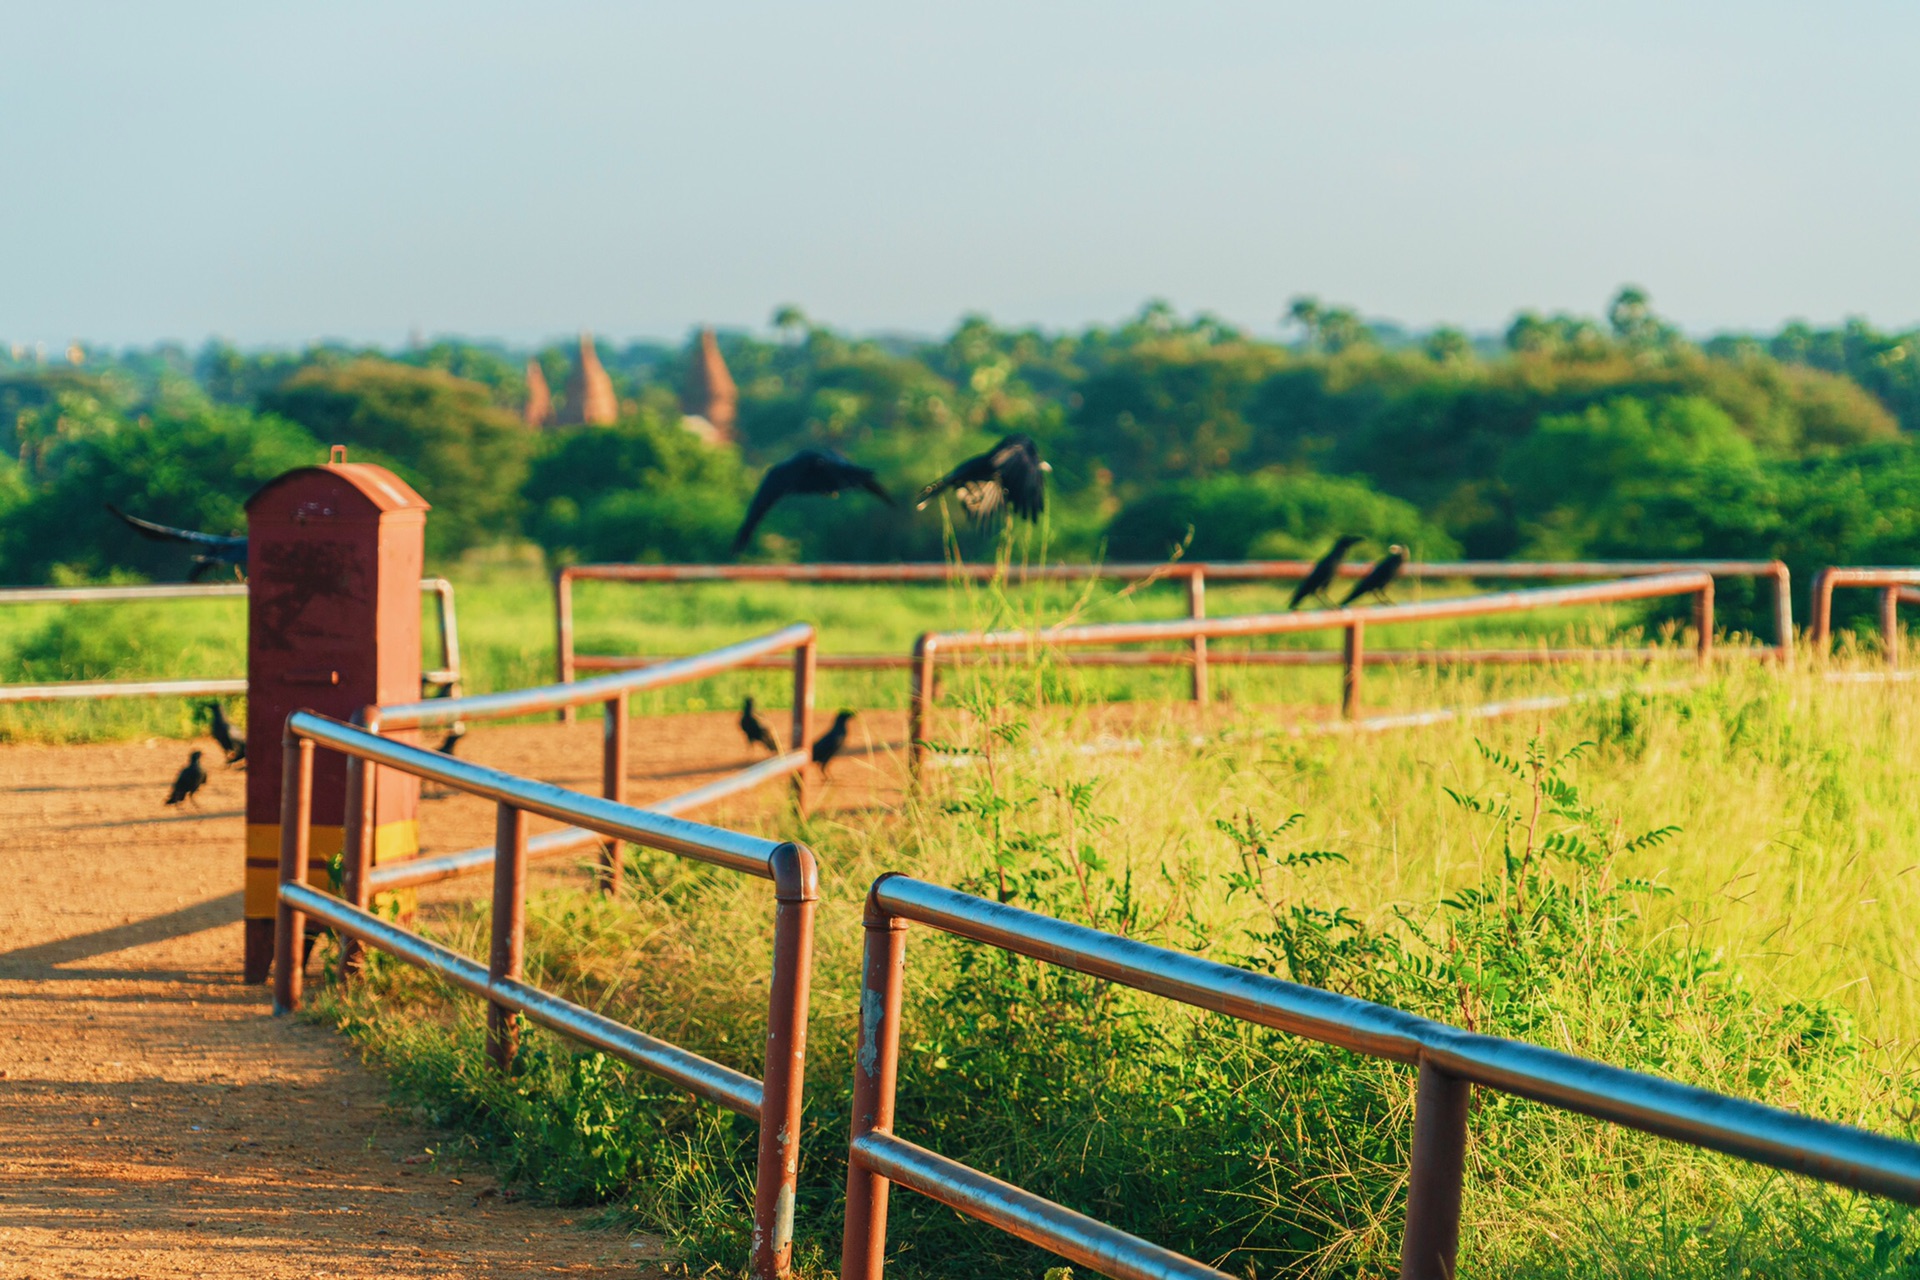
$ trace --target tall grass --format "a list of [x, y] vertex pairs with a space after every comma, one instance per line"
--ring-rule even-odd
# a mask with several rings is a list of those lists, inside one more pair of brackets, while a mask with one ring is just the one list
[[[1600, 698], [1551, 715], [1363, 737], [1297, 734], [1245, 701], [1203, 725], [1178, 706], [1144, 707], [1123, 738], [1093, 746], [1088, 674], [1042, 664], [990, 664], [952, 676], [940, 732], [958, 761], [896, 811], [767, 820], [765, 830], [811, 842], [824, 867], [800, 1226], [806, 1269], [823, 1274], [836, 1254], [863, 892], [890, 868], [1460, 1023], [1908, 1137], [1920, 1110], [1914, 871], [1920, 859], [1909, 781], [1920, 758], [1920, 718], [1902, 686], [1822, 684], [1817, 675], [1728, 666], [1681, 692]], [[899, 1128], [911, 1138], [1243, 1274], [1367, 1276], [1392, 1272], [1413, 1085], [1407, 1070], [1187, 1010], [919, 932], [909, 946], [910, 992]], [[1462, 1274], [1575, 1276], [1912, 1275], [1920, 1234], [1906, 1210], [1481, 1091], [1475, 1108]], [[422, 975], [381, 963], [364, 984], [330, 993], [321, 1007], [391, 1072], [402, 1097], [491, 1156], [525, 1189], [669, 1232], [697, 1262], [739, 1263], [751, 1173], [750, 1127], [538, 1033], [511, 1078], [485, 1067], [477, 1007]], [[760, 884], [639, 853], [624, 897], [603, 903], [568, 887], [537, 895], [530, 914], [528, 970], [533, 980], [748, 1071], [759, 1070], [771, 914]], [[893, 1198], [897, 1275], [1040, 1275], [1046, 1258], [903, 1192]], [[1373, 682], [1390, 699], [1618, 682], [1617, 669], [1552, 673], [1393, 672]], [[472, 955], [484, 951], [485, 911], [453, 904], [428, 910], [424, 924]], [[992, 591], [951, 606], [974, 621], [1033, 616]]]

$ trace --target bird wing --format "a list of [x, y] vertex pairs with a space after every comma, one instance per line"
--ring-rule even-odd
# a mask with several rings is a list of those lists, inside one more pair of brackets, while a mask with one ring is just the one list
[[1374, 564], [1356, 584], [1343, 601], [1343, 607], [1368, 593], [1382, 590], [1393, 581], [1403, 562], [1402, 558], [1389, 555]]
[[879, 482], [874, 471], [868, 468], [855, 466], [852, 470], [852, 482], [879, 498], [890, 507], [897, 507], [897, 502]]
[[1045, 474], [1037, 446], [1031, 439], [1024, 437], [1010, 437], [1000, 443], [990, 456], [998, 486], [1007, 502], [1017, 514], [1030, 521], [1036, 520], [1044, 509], [1045, 497]]
[[744, 549], [757, 526], [774, 505], [793, 489], [793, 458], [768, 468], [756, 490], [745, 518], [736, 535], [732, 550], [736, 556]]
[[232, 552], [245, 547], [247, 542], [246, 535], [218, 535], [166, 526], [127, 514], [112, 504], [106, 504], [106, 509], [145, 538], [157, 541], [175, 541], [208, 548], [217, 552]]
[[1325, 588], [1332, 579], [1334, 567], [1332, 561], [1334, 552], [1329, 552], [1313, 565], [1309, 572], [1297, 585], [1290, 599], [1289, 609], [1297, 608], [1303, 601]]

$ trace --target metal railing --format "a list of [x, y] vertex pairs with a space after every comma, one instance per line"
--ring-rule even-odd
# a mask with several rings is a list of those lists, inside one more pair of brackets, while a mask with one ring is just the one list
[[[1165, 580], [1185, 582], [1189, 618], [1204, 618], [1207, 582], [1298, 581], [1313, 567], [1306, 561], [1207, 562], [1017, 565], [925, 563], [897, 564], [731, 565], [592, 564], [563, 567], [555, 577], [557, 679], [567, 683], [583, 670], [627, 669], [669, 659], [575, 653], [573, 583], [585, 580], [635, 583], [792, 582], [827, 584], [922, 584], [961, 580], [985, 583], [1003, 575], [1011, 583], [1100, 579]], [[1401, 572], [1408, 579], [1491, 581], [1568, 580], [1704, 572], [1720, 578], [1767, 578], [1772, 584], [1774, 658], [1791, 661], [1793, 642], [1791, 580], [1787, 566], [1781, 561], [1644, 561], [1568, 562], [1479, 561], [1410, 563]], [[1205, 637], [1193, 637], [1188, 655], [1090, 654], [1073, 659], [1087, 665], [1190, 665], [1193, 700], [1208, 700], [1208, 665], [1307, 665], [1340, 660], [1332, 655], [1274, 655], [1231, 652], [1209, 656]], [[1527, 649], [1437, 655], [1426, 651], [1377, 651], [1366, 659], [1375, 664], [1432, 662], [1437, 660], [1520, 662], [1587, 661], [1610, 651]], [[822, 655], [820, 666], [837, 669], [889, 669], [911, 664], [896, 655]], [[1357, 563], [1341, 565], [1340, 576], [1357, 579], [1369, 566]]]
[[[793, 686], [789, 750], [690, 791], [646, 804], [650, 811], [676, 815], [784, 777], [792, 778], [797, 803], [805, 804], [804, 766], [808, 763], [807, 740], [814, 696], [817, 635], [811, 624], [794, 624], [772, 633], [705, 653], [636, 671], [568, 683], [464, 697], [430, 699], [363, 709], [355, 718], [362, 728], [378, 733], [520, 717], [599, 703], [604, 706], [601, 796], [624, 804], [628, 774], [631, 695], [696, 680], [790, 651]], [[364, 873], [375, 889], [399, 889], [479, 872], [493, 864], [493, 849], [484, 847], [366, 868]], [[617, 890], [622, 870], [617, 845], [586, 829], [571, 827], [532, 838], [532, 858], [557, 856], [597, 843], [602, 846], [600, 883], [604, 891]], [[353, 833], [371, 831], [375, 787], [362, 785], [350, 760], [347, 779], [348, 843], [356, 859], [362, 846]]]
[[1402, 1280], [1450, 1280], [1455, 1272], [1471, 1087], [1477, 1085], [1747, 1160], [1913, 1204], [1920, 1204], [1920, 1146], [1524, 1043], [1481, 1035], [1402, 1011], [1102, 932], [892, 873], [876, 880], [868, 897], [841, 1280], [879, 1280], [883, 1274], [889, 1185], [897, 1183], [1081, 1265], [1123, 1280], [1229, 1280], [1224, 1273], [1056, 1204], [901, 1138], [893, 1132], [902, 1016], [906, 925], [911, 922], [1204, 1009], [1418, 1069], [1401, 1267]]
[[1696, 654], [1702, 664], [1710, 660], [1713, 651], [1714, 578], [1704, 571], [1638, 577], [1572, 587], [1542, 588], [1385, 606], [1318, 610], [1309, 612], [1055, 627], [1037, 630], [924, 633], [914, 642], [909, 707], [909, 763], [916, 770], [923, 759], [933, 700], [936, 659], [964, 651], [1044, 650], [1182, 640], [1203, 644], [1209, 639], [1261, 636], [1335, 629], [1344, 631], [1342, 715], [1351, 720], [1360, 712], [1367, 626], [1486, 616], [1549, 608], [1685, 595], [1695, 596]]
[[[517, 1051], [518, 1014], [600, 1050], [759, 1123], [751, 1268], [758, 1280], [789, 1274], [802, 1105], [814, 910], [819, 897], [816, 862], [806, 846], [744, 835], [570, 791], [397, 742], [315, 713], [300, 711], [288, 717], [284, 740], [280, 864], [274, 959], [274, 1008], [278, 1014], [298, 1009], [303, 993], [302, 948], [308, 918], [438, 976], [488, 1001], [488, 1051], [497, 1068], [510, 1070]], [[776, 902], [764, 1081], [758, 1080], [522, 982], [529, 814], [558, 819], [597, 833], [773, 882]], [[371, 884], [351, 867], [339, 898], [308, 885], [314, 752], [317, 746], [340, 752], [353, 764], [397, 770], [494, 801], [497, 805], [490, 952], [486, 966], [369, 912]]]
[[1897, 668], [1900, 662], [1898, 607], [1900, 603], [1920, 604], [1920, 592], [1911, 589], [1920, 585], [1920, 567], [1830, 567], [1818, 571], [1811, 585], [1811, 622], [1809, 640], [1816, 654], [1824, 656], [1830, 652], [1832, 639], [1832, 595], [1836, 588], [1879, 588], [1879, 619], [1884, 653], [1889, 666]]
[[[244, 695], [249, 682], [243, 677], [190, 680], [74, 681], [37, 684], [0, 684], [0, 703], [82, 700], [133, 697], [184, 697]], [[142, 585], [63, 588], [0, 588], [0, 605], [107, 603], [137, 600], [198, 599], [247, 596], [246, 583]], [[421, 591], [435, 595], [440, 636], [441, 665], [422, 674], [422, 686], [443, 688], [457, 697], [461, 681], [461, 666], [453, 585], [445, 578], [427, 578], [420, 581]]]

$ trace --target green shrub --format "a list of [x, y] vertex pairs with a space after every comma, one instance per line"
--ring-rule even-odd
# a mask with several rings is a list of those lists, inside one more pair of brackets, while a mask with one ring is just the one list
[[1366, 535], [1377, 551], [1398, 541], [1423, 559], [1440, 560], [1456, 557], [1459, 548], [1448, 535], [1405, 501], [1378, 493], [1362, 481], [1347, 478], [1267, 471], [1245, 476], [1222, 476], [1167, 485], [1125, 506], [1107, 527], [1107, 553], [1116, 560], [1160, 560], [1183, 546], [1189, 559], [1316, 558], [1338, 534], [1348, 532]]

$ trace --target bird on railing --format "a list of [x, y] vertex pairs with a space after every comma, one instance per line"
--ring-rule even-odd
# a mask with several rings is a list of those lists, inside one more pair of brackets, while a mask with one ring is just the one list
[[106, 504], [106, 509], [145, 538], [155, 541], [179, 542], [202, 550], [191, 558], [193, 566], [186, 577], [189, 582], [196, 582], [209, 573], [222, 568], [232, 569], [236, 579], [245, 580], [249, 541], [245, 535], [218, 535], [166, 526], [127, 514], [112, 504]]
[[1045, 507], [1045, 478], [1052, 466], [1041, 458], [1036, 442], [1029, 436], [1018, 434], [1004, 437], [992, 449], [960, 463], [940, 479], [926, 486], [917, 496], [916, 509], [923, 509], [932, 498], [950, 489], [955, 491], [961, 504], [976, 523], [983, 523], [1003, 506], [1030, 522], [1037, 520]]
[[1339, 536], [1331, 547], [1313, 566], [1296, 587], [1289, 601], [1288, 610], [1296, 609], [1308, 598], [1317, 598], [1326, 601], [1327, 590], [1350, 549], [1365, 539], [1359, 535], [1344, 534]]
[[744, 549], [758, 525], [776, 503], [790, 495], [828, 495], [837, 497], [843, 489], [863, 488], [893, 507], [898, 504], [879, 483], [873, 470], [856, 464], [836, 451], [810, 448], [802, 450], [768, 469], [756, 490], [745, 518], [736, 535], [732, 549], [736, 556]]
[[1370, 594], [1377, 596], [1384, 601], [1387, 588], [1396, 580], [1406, 561], [1406, 549], [1396, 544], [1389, 547], [1388, 552], [1382, 559], [1375, 563], [1357, 583], [1342, 602], [1342, 608], [1350, 605], [1360, 598]]
[[191, 752], [189, 761], [178, 773], [165, 802], [166, 806], [175, 806], [190, 800], [198, 808], [196, 793], [207, 782], [207, 775], [201, 764], [203, 752], [197, 749]]
[[831, 728], [811, 746], [811, 759], [818, 768], [823, 779], [829, 778], [828, 766], [844, 746], [850, 721], [856, 715], [852, 710], [842, 709], [838, 713]]
[[209, 734], [221, 749], [229, 766], [243, 762], [246, 756], [246, 746], [244, 740], [236, 738], [219, 702], [209, 702], [202, 705], [202, 713], [209, 717]]
[[779, 743], [765, 724], [756, 716], [753, 697], [749, 696], [745, 698], [739, 721], [739, 726], [746, 739], [749, 746], [760, 745], [777, 756], [780, 752]]

